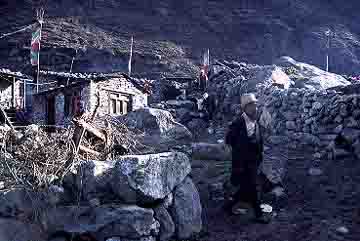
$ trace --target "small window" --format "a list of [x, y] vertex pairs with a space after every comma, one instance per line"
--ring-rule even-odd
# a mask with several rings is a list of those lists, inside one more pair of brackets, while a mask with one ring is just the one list
[[111, 99], [111, 105], [110, 110], [111, 108], [111, 114], [116, 114], [117, 113], [117, 109], [116, 106], [117, 108], [117, 103], [116, 99]]
[[126, 97], [118, 94], [116, 96], [115, 94], [111, 94], [110, 97], [110, 114], [119, 115], [124, 115], [128, 113], [129, 103], [129, 98]]

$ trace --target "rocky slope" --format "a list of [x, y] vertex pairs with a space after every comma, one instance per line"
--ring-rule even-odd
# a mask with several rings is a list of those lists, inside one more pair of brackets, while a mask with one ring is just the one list
[[[236, 1], [195, 1], [187, 2], [149, 1], [79, 0], [75, 1], [65, 0], [50, 1], [42, 0], [18, 0], [0, 4], [1, 16], [0, 33], [8, 32], [31, 22], [34, 14], [34, 7], [42, 4], [46, 10], [43, 41], [45, 47], [62, 47], [42, 60], [45, 68], [58, 68], [69, 69], [71, 58], [65, 48], [79, 48], [88, 50], [80, 59], [76, 59], [74, 68], [79, 71], [112, 71], [126, 70], [127, 65], [126, 60], [131, 35], [135, 36], [135, 46], [134, 71], [140, 73], [168, 72], [187, 75], [194, 74], [202, 52], [207, 48], [211, 49], [212, 56], [221, 59], [232, 59], [261, 64], [270, 64], [280, 56], [286, 54], [299, 60], [324, 68], [325, 56], [325, 31], [330, 27], [335, 34], [331, 42], [330, 68], [333, 72], [344, 73], [352, 73], [359, 65], [358, 37], [359, 31], [355, 25], [360, 4], [355, 1], [345, 4], [338, 0], [327, 1], [323, 0], [312, 1], [308, 0]], [[28, 50], [24, 48], [29, 46], [30, 31], [1, 40], [1, 65], [14, 66], [22, 66], [26, 71], [28, 59]], [[22, 52], [16, 52], [13, 48], [22, 48]], [[6, 59], [10, 54], [11, 60]]]

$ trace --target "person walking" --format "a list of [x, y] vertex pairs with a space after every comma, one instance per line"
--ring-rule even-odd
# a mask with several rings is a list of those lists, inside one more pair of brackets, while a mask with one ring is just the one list
[[232, 147], [232, 171], [230, 181], [233, 186], [239, 187], [238, 191], [233, 195], [233, 199], [226, 202], [224, 206], [225, 210], [232, 215], [232, 210], [236, 203], [242, 201], [250, 203], [255, 212], [255, 221], [262, 223], [270, 223], [270, 218], [264, 214], [261, 208], [261, 201], [259, 196], [257, 183], [259, 166], [263, 159], [263, 138], [261, 133], [261, 129], [257, 120], [257, 100], [254, 94], [248, 93], [250, 94], [244, 94], [241, 98], [241, 108], [243, 113], [236, 118], [229, 127], [229, 129], [224, 142]]
[[200, 75], [199, 78], [199, 86], [201, 91], [206, 91], [208, 84], [208, 77], [206, 73], [205, 69], [201, 69]]

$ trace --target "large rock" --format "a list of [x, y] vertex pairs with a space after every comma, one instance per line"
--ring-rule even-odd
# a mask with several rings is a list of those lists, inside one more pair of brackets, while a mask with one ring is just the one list
[[202, 229], [202, 209], [199, 194], [194, 184], [190, 178], [186, 178], [183, 183], [176, 188], [174, 192], [174, 205], [169, 209], [175, 223], [176, 229], [176, 235], [178, 239], [186, 239], [190, 238], [194, 235], [200, 233]]
[[292, 68], [292, 73], [290, 77], [295, 81], [295, 87], [302, 87], [307, 88], [313, 90], [326, 89], [335, 87], [340, 86], [346, 86], [352, 84], [340, 75], [324, 71], [319, 68], [309, 64], [299, 62], [287, 56], [282, 56], [276, 63], [277, 65], [282, 66], [288, 68]]
[[193, 135], [196, 137], [200, 136], [208, 126], [208, 123], [204, 121], [205, 120], [198, 118], [194, 118], [196, 119], [193, 119], [189, 122], [186, 125]]
[[287, 89], [290, 85], [290, 79], [288, 75], [284, 72], [283, 73], [282, 69], [276, 66], [256, 66], [250, 70], [251, 76], [247, 82], [248, 82], [247, 89], [249, 91], [255, 91], [256, 89], [256, 85], [265, 83], [266, 84], [275, 84], [279, 86], [281, 86]]
[[35, 193], [27, 190], [18, 188], [20, 189], [14, 189], [0, 193], [0, 216], [8, 218], [17, 218], [20, 216], [24, 218], [32, 216], [34, 210], [33, 201], [36, 201], [38, 205], [45, 205], [40, 195], [35, 195]]
[[177, 96], [181, 95], [181, 89], [185, 88], [184, 84], [179, 83], [179, 82], [167, 80], [166, 79], [162, 79], [160, 80], [155, 81], [152, 83], [153, 87], [153, 94], [150, 96], [149, 101], [151, 103], [155, 103], [168, 100], [175, 99], [176, 99]]
[[142, 237], [138, 239], [130, 239], [117, 237], [113, 237], [105, 240], [108, 241], [154, 241], [158, 240], [156, 238], [152, 236], [147, 236], [149, 237]]
[[66, 190], [71, 190], [74, 197], [80, 193], [83, 199], [89, 201], [95, 198], [99, 199], [101, 201], [107, 199], [111, 196], [112, 192], [111, 186], [113, 171], [115, 165], [115, 161], [101, 161], [89, 160], [87, 161], [83, 160], [76, 165], [72, 167], [69, 174], [65, 177], [64, 182], [64, 186]]
[[186, 154], [178, 152], [167, 152], [169, 153], [164, 153], [148, 155], [141, 155], [125, 156], [116, 161], [112, 183], [112, 187], [114, 192], [125, 201], [130, 203], [139, 202], [152, 202], [160, 199], [164, 199], [167, 195], [171, 193], [176, 186], [180, 184], [191, 171], [191, 165], [189, 159]]
[[100, 200], [100, 202], [105, 202], [111, 198], [122, 198], [124, 202], [134, 204], [139, 202], [142, 203], [152, 202], [156, 200], [163, 199], [172, 192], [175, 186], [182, 182], [192, 169], [189, 160], [186, 154], [179, 152], [169, 152], [156, 154], [124, 156], [115, 161], [83, 161], [71, 168], [71, 172], [64, 180], [64, 187], [67, 189], [72, 189], [74, 196], [81, 192], [83, 199], [89, 201], [95, 198]]
[[127, 127], [134, 131], [139, 132], [139, 131], [144, 132], [144, 135], [140, 138], [140, 142], [146, 146], [150, 147], [155, 148], [157, 152], [165, 151], [174, 146], [179, 145], [190, 142], [192, 138], [192, 134], [186, 127], [179, 123], [175, 121], [173, 117], [170, 112], [163, 110], [152, 108], [144, 108], [131, 112], [125, 116], [119, 117], [119, 119], [125, 123]]
[[158, 234], [159, 230], [159, 223], [154, 218], [154, 213], [152, 209], [147, 209], [136, 206], [120, 205], [114, 205], [110, 206], [103, 206], [95, 208], [76, 206], [59, 207], [48, 210], [42, 218], [42, 222], [45, 226], [45, 230], [50, 234], [61, 231], [63, 231], [74, 234], [89, 233], [93, 233], [98, 240], [104, 240], [108, 237], [121, 237], [129, 239], [137, 239], [145, 236], [149, 236], [154, 234]]
[[360, 140], [360, 130], [351, 128], [346, 128], [341, 132], [341, 136], [350, 144], [351, 144], [355, 143], [358, 140]]
[[175, 225], [171, 216], [167, 210], [163, 205], [158, 206], [160, 207], [154, 208], [155, 215], [155, 219], [160, 223], [159, 240], [162, 241], [167, 241], [171, 239], [171, 238], [175, 233]]
[[31, 241], [29, 240], [40, 241], [45, 240], [46, 237], [44, 237], [39, 226], [34, 225], [27, 222], [22, 222], [18, 220], [12, 219], [7, 219], [1, 218], [0, 221], [0, 240], [5, 241], [15, 240], [18, 241]]

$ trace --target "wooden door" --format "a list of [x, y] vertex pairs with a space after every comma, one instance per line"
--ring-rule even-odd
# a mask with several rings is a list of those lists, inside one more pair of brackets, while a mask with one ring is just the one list
[[[55, 96], [50, 96], [49, 98], [48, 96], [47, 107], [47, 125], [55, 125], [56, 123], [56, 117], [55, 100]], [[49, 128], [49, 131], [53, 131], [54, 128]]]

